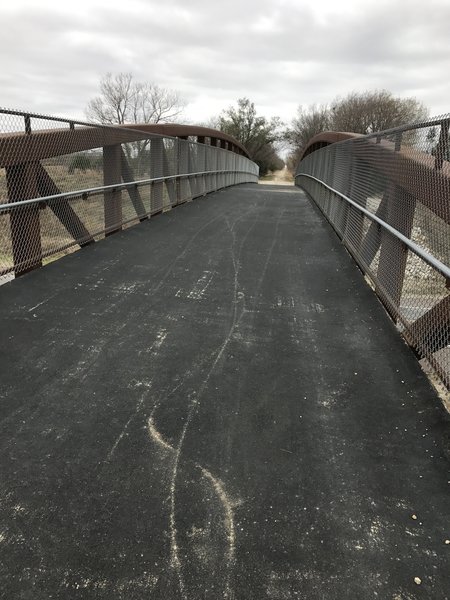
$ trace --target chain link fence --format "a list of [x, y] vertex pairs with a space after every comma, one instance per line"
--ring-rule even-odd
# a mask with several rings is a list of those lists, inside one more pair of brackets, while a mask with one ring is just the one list
[[209, 138], [209, 144], [196, 142], [195, 136], [184, 139], [158, 135], [123, 127], [103, 126], [16, 111], [0, 110], [0, 284], [70, 252], [192, 199], [224, 187], [258, 180], [258, 166], [246, 157], [230, 150], [215, 146], [217, 138]]
[[359, 136], [318, 149], [305, 156], [298, 165], [295, 181], [316, 202], [365, 274], [406, 339], [421, 357], [425, 357], [449, 389], [450, 383], [450, 192], [449, 115], [436, 119], [366, 136]]

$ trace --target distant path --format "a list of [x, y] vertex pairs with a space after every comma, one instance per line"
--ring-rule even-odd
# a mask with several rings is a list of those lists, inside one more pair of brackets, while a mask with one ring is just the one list
[[269, 185], [290, 185], [294, 186], [294, 179], [291, 173], [285, 167], [284, 169], [276, 171], [265, 177], [260, 179], [259, 183]]
[[205, 197], [116, 235], [0, 288], [1, 365], [0, 396], [0, 596], [5, 599], [174, 600], [288, 600], [449, 599], [450, 593], [450, 501], [449, 420], [415, 360], [335, 234], [299, 190], [293, 187], [244, 185]]

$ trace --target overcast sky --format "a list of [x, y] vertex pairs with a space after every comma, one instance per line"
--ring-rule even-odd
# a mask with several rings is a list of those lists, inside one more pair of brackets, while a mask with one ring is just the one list
[[353, 90], [388, 89], [397, 95], [418, 97], [435, 116], [450, 111], [450, 0], [122, 0], [77, 0], [71, 3], [60, 0], [4, 0], [0, 5], [1, 34], [0, 39], [0, 106], [81, 118], [88, 100], [96, 95], [100, 78], [107, 72], [132, 72], [137, 80], [149, 80], [161, 86], [178, 89], [189, 103], [184, 114], [190, 122], [203, 122], [245, 95], [254, 101], [260, 113], [269, 116], [277, 115], [288, 122], [300, 104], [326, 103]]

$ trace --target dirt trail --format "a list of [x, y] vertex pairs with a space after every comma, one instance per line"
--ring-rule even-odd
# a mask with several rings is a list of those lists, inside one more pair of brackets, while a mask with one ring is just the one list
[[265, 184], [290, 185], [294, 185], [294, 180], [292, 175], [290, 171], [285, 167], [284, 169], [276, 171], [265, 176], [259, 180], [259, 184]]

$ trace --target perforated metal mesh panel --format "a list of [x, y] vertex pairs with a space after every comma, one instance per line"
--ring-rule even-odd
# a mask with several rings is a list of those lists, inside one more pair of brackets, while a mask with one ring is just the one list
[[300, 162], [296, 175], [296, 184], [304, 189], [321, 209], [369, 279], [403, 335], [422, 357], [426, 357], [446, 385], [450, 387], [450, 188], [449, 116], [423, 123], [336, 143], [312, 152]]
[[197, 197], [227, 186], [258, 180], [258, 166], [246, 157], [225, 149], [184, 139], [153, 135], [132, 129], [97, 125], [0, 109], [0, 284], [73, 250]]

